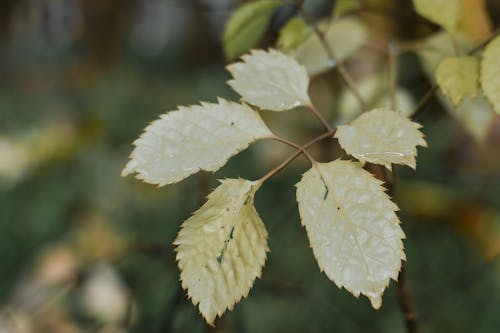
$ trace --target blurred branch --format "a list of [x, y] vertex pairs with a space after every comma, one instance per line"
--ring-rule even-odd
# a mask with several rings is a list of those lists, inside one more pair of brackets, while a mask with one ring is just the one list
[[368, 106], [363, 98], [357, 88], [354, 80], [347, 70], [343, 63], [339, 62], [327, 40], [323, 32], [319, 29], [314, 20], [304, 8], [303, 5], [300, 9], [300, 13], [304, 18], [306, 22], [313, 30], [319, 39], [325, 51], [330, 59], [335, 63], [335, 67], [343, 80], [351, 91], [362, 107], [364, 111], [368, 111]]
[[417, 333], [419, 332], [416, 313], [415, 312], [413, 298], [410, 291], [407, 280], [406, 275], [405, 268], [404, 263], [399, 275], [397, 286], [397, 297], [398, 303], [402, 311], [403, 317], [405, 321], [406, 329], [407, 333]]
[[[401, 310], [406, 327], [406, 333], [419, 333], [416, 317], [417, 319], [416, 312], [411, 291], [408, 285], [405, 270], [404, 261], [399, 274], [397, 286], [397, 298], [399, 306]], [[394, 179], [393, 174], [382, 165], [372, 165], [366, 165], [372, 167], [375, 175], [379, 178], [384, 181], [387, 187], [389, 196], [394, 197]]]

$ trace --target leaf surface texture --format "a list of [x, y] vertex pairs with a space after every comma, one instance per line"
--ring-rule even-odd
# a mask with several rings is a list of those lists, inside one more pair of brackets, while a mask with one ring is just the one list
[[258, 187], [255, 182], [242, 179], [225, 179], [208, 197], [208, 201], [190, 218], [183, 223], [180, 231], [175, 241], [178, 265], [180, 269], [182, 285], [207, 322], [212, 325], [215, 318], [222, 315], [227, 309], [232, 310], [235, 303], [248, 295], [256, 277], [260, 277], [266, 258], [266, 254], [269, 250], [267, 243], [267, 232], [264, 225], [254, 207], [254, 195]]
[[423, 146], [427, 145], [419, 129], [421, 125], [410, 120], [393, 111], [382, 109], [377, 109], [364, 113], [348, 125], [338, 126], [335, 136], [344, 150], [362, 162], [368, 162], [385, 165], [389, 170], [392, 163], [407, 165], [413, 168], [417, 167], [416, 166], [417, 145]]
[[250, 54], [242, 56], [243, 61], [229, 65], [227, 68], [231, 73], [234, 79], [227, 82], [231, 87], [242, 96], [242, 99], [262, 109], [277, 111], [287, 110], [301, 105], [306, 106], [311, 104], [308, 94], [309, 78], [305, 68], [292, 58], [276, 50], [265, 51], [261, 50], [252, 50]]
[[230, 102], [220, 98], [217, 104], [207, 103], [186, 107], [182, 106], [175, 110], [162, 115], [159, 119], [152, 122], [134, 143], [135, 147], [126, 166], [122, 172], [122, 177], [135, 172], [137, 177], [148, 183], [157, 184], [161, 186], [179, 181], [201, 170], [210, 171], [216, 171], [226, 163], [229, 158], [245, 148], [255, 140], [268, 137], [272, 134], [258, 114], [247, 105]]
[[380, 181], [362, 168], [358, 162], [336, 160], [328, 163], [318, 163], [305, 173], [297, 186], [297, 198], [302, 225], [306, 228], [307, 234], [316, 259], [321, 270], [340, 288], [344, 287], [356, 297], [362, 294], [369, 298], [373, 307], [377, 310], [381, 305], [381, 297], [391, 278], [396, 280], [401, 266], [401, 260], [405, 259], [402, 240], [405, 236], [399, 225], [399, 219], [395, 213], [398, 209], [385, 193]]

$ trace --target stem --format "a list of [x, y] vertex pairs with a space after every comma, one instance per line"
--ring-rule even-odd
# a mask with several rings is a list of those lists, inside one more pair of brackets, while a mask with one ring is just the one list
[[399, 275], [397, 286], [397, 299], [401, 309], [405, 321], [406, 329], [407, 333], [417, 333], [419, 332], [416, 313], [415, 313], [413, 300], [408, 284], [405, 270], [405, 266], [403, 265]]
[[437, 90], [438, 86], [435, 82], [422, 98], [419, 102], [415, 108], [415, 109], [412, 114], [412, 118], [415, 119], [424, 108], [427, 104], [432, 98]]
[[367, 104], [359, 92], [357, 88], [354, 80], [345, 67], [342, 63], [338, 61], [331, 47], [326, 39], [324, 34], [321, 32], [308, 13], [301, 6], [300, 11], [301, 15], [303, 16], [306, 22], [313, 30], [319, 39], [322, 45], [330, 60], [334, 62], [337, 70], [342, 78], [362, 107], [362, 108], [365, 111], [369, 110]]
[[388, 48], [389, 52], [389, 81], [391, 101], [391, 108], [393, 111], [397, 111], [397, 101], [396, 96], [397, 78], [398, 74], [397, 71], [398, 63], [399, 47], [396, 42], [390, 43]]
[[[406, 327], [406, 333], [418, 333], [418, 327], [416, 317], [416, 313], [414, 304], [412, 296], [407, 280], [406, 276], [404, 263], [403, 263], [399, 274], [397, 286], [397, 298], [399, 306], [401, 310]], [[394, 174], [381, 165], [377, 165], [379, 168], [380, 173], [380, 177], [385, 183], [387, 187], [388, 194], [392, 197], [394, 193]]]
[[282, 137], [276, 135], [271, 138], [277, 141], [281, 142], [294, 148], [298, 151], [304, 154], [313, 165], [316, 162], [314, 158], [310, 155], [308, 151], [300, 145], [293, 142]]
[[315, 106], [311, 104], [311, 105], [308, 106], [308, 108], [312, 113], [321, 123], [325, 129], [326, 130], [330, 132], [333, 131], [332, 127], [330, 126], [328, 122], [323, 116], [315, 107]]
[[471, 55], [481, 50], [492, 40], [497, 37], [500, 33], [500, 27], [496, 29], [495, 29], [490, 36], [474, 48], [467, 53], [470, 55]]
[[[309, 147], [322, 140], [333, 136], [336, 130], [332, 130], [324, 133], [315, 138], [307, 143], [301, 146], [297, 146], [301, 148], [296, 150], [298, 151], [295, 152], [285, 160], [271, 170], [257, 181], [260, 185], [276, 174], [284, 168], [295, 159], [302, 153], [307, 154], [306, 151]], [[310, 160], [312, 164], [317, 163], [311, 156]], [[281, 141], [285, 143], [287, 142]], [[295, 143], [292, 144], [297, 145]]]
[[460, 54], [458, 44], [455, 38], [455, 37], [452, 33], [448, 33], [449, 36], [451, 41], [454, 53], [457, 58]]

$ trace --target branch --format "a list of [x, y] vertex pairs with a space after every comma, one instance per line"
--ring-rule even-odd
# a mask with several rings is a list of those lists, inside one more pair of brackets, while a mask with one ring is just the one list
[[388, 47], [389, 65], [389, 79], [391, 108], [393, 111], [397, 111], [397, 102], [396, 93], [398, 72], [398, 67], [399, 45], [397, 42], [391, 42]]
[[402, 312], [406, 327], [406, 331], [409, 333], [417, 333], [419, 332], [416, 313], [415, 313], [413, 300], [407, 281], [406, 277], [405, 266], [403, 265], [399, 275], [397, 286], [397, 299]]
[[272, 139], [281, 142], [294, 148], [298, 150], [297, 151], [304, 154], [313, 165], [316, 161], [315, 160], [304, 147], [291, 141], [279, 136], [273, 136]]
[[328, 122], [323, 116], [315, 107], [312, 103], [311, 105], [308, 106], [308, 108], [311, 112], [321, 123], [325, 129], [326, 130], [330, 132], [333, 131], [332, 127], [330, 126]]
[[[290, 163], [298, 157], [301, 153], [308, 154], [306, 151], [309, 147], [322, 140], [331, 137], [335, 134], [335, 129], [324, 133], [315, 138], [307, 143], [301, 146], [296, 145], [297, 151], [294, 153], [281, 163], [275, 167], [257, 181], [261, 184], [263, 183], [276, 174], [284, 168]], [[315, 163], [314, 159], [310, 159], [313, 164]]]
[[335, 66], [340, 75], [355, 97], [361, 105], [364, 111], [368, 111], [368, 106], [363, 98], [357, 88], [354, 80], [345, 67], [342, 63], [338, 61], [336, 57], [323, 32], [319, 30], [319, 29], [311, 17], [305, 10], [302, 6], [299, 11], [304, 18], [306, 22], [313, 30], [319, 39], [324, 49], [331, 61], [335, 62]]

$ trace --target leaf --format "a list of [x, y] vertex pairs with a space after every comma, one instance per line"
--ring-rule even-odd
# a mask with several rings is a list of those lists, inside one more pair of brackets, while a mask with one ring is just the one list
[[177, 110], [166, 113], [149, 125], [139, 139], [134, 142], [135, 147], [126, 166], [122, 172], [122, 177], [135, 172], [137, 178], [149, 183], [161, 186], [177, 182], [201, 170], [216, 171], [226, 163], [229, 158], [245, 148], [255, 140], [268, 137], [272, 134], [258, 114], [247, 105], [230, 102], [220, 98], [217, 104], [207, 103], [186, 107], [181, 106]]
[[344, 287], [356, 297], [361, 293], [370, 299], [372, 306], [377, 310], [381, 305], [381, 297], [391, 278], [396, 280], [401, 266], [401, 260], [405, 260], [402, 240], [405, 235], [399, 225], [399, 219], [395, 213], [398, 209], [385, 192], [381, 181], [376, 179], [356, 162], [339, 160], [326, 163], [318, 163], [305, 173], [297, 186], [297, 198], [302, 224], [306, 229], [309, 240], [320, 269], [340, 288]]
[[234, 305], [243, 297], [247, 296], [256, 277], [260, 277], [266, 258], [266, 254], [269, 250], [267, 243], [267, 231], [253, 205], [254, 195], [258, 187], [257, 183], [242, 179], [225, 179], [208, 197], [208, 201], [190, 218], [183, 223], [175, 242], [177, 254], [176, 258], [181, 272], [182, 287], [187, 290], [189, 296], [207, 322], [212, 325], [215, 318], [222, 315], [227, 309], [232, 310]]
[[453, 57], [456, 53], [461, 54], [466, 54], [472, 49], [473, 44], [468, 37], [460, 33], [455, 34], [453, 38], [455, 42], [455, 46], [451, 39], [450, 34], [445, 31], [440, 31], [426, 38], [422, 48], [417, 53], [419, 57], [426, 75], [428, 75], [430, 79], [434, 80], [437, 67], [442, 60], [447, 57]]
[[235, 11], [232, 15], [226, 26], [224, 34], [224, 51], [227, 60], [232, 60], [252, 48], [256, 46], [264, 34], [275, 9], [282, 4], [280, 0], [261, 0], [244, 4]]
[[361, 3], [357, 0], [336, 0], [335, 3], [333, 10], [332, 17], [335, 18], [342, 16], [353, 11], [357, 10], [361, 8]]
[[267, 52], [262, 50], [252, 50], [250, 54], [242, 56], [243, 61], [229, 65], [227, 68], [231, 73], [234, 79], [227, 82], [236, 92], [241, 95], [243, 100], [264, 109], [276, 111], [281, 111], [290, 109], [301, 105], [306, 106], [311, 104], [307, 91], [309, 83], [309, 78], [304, 67], [288, 56], [276, 50], [271, 50]]
[[447, 95], [455, 106], [466, 96], [475, 97], [477, 93], [477, 88], [479, 76], [479, 62], [474, 56], [464, 56], [462, 57], [449, 57], [442, 60], [439, 64], [436, 71], [436, 78], [438, 85], [445, 95]]
[[495, 116], [495, 113], [484, 95], [480, 92], [476, 98], [472, 99], [466, 96], [460, 104], [456, 107], [451, 104], [446, 97], [438, 93], [438, 97], [444, 105], [449, 113], [454, 116], [469, 133], [472, 134], [475, 139], [478, 143], [483, 143], [487, 138], [492, 123]]
[[484, 93], [493, 106], [496, 112], [500, 114], [500, 37], [497, 37], [487, 45], [483, 54], [483, 59], [481, 63], [481, 83]]
[[[437, 93], [438, 98], [448, 112], [472, 135], [478, 143], [483, 142], [487, 137], [495, 113], [490, 106], [486, 98], [480, 91], [477, 97], [473, 100], [466, 96], [464, 100], [455, 107], [451, 103], [441, 92]], [[438, 65], [444, 58], [454, 56], [455, 52], [448, 33], [442, 31], [435, 34], [426, 40], [423, 49], [418, 52], [419, 57], [422, 63], [425, 72], [431, 81], [435, 79], [435, 72]], [[464, 35], [457, 33], [454, 37], [459, 54], [463, 54], [469, 52], [473, 46], [472, 42]]]
[[344, 150], [348, 153], [356, 158], [363, 163], [368, 162], [385, 165], [388, 169], [391, 169], [391, 163], [408, 165], [415, 170], [416, 165], [415, 158], [417, 154], [416, 145], [427, 147], [426, 141], [423, 139], [423, 135], [419, 130], [421, 125], [410, 120], [393, 111], [389, 111], [382, 108], [364, 113], [348, 125], [338, 126], [335, 136]]
[[289, 50], [297, 47], [309, 37], [312, 33], [312, 29], [300, 18], [293, 18], [287, 22], [285, 26], [280, 30], [279, 35], [277, 42], [278, 48], [284, 51], [288, 51]]
[[[350, 17], [333, 20], [326, 28], [319, 29], [325, 31], [325, 38], [333, 52], [337, 61], [342, 62], [350, 56], [361, 47], [366, 40], [368, 34], [365, 26], [359, 19]], [[307, 68], [309, 75], [316, 75], [327, 71], [337, 65], [330, 57], [323, 44], [316, 34], [312, 34], [307, 40], [296, 49], [290, 52], [290, 55]]]
[[448, 31], [455, 32], [461, 15], [461, 0], [412, 0], [417, 13], [434, 23], [439, 25]]

